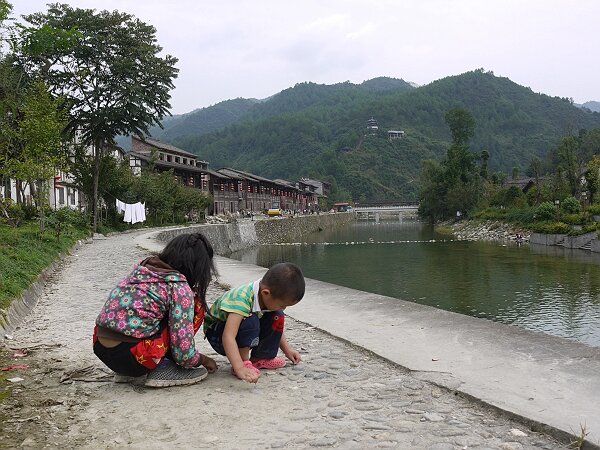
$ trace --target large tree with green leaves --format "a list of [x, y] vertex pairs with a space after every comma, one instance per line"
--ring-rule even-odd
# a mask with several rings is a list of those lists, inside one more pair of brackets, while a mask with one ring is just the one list
[[[440, 165], [434, 161], [425, 161], [421, 175], [420, 198], [419, 214], [433, 222], [439, 219], [450, 217], [456, 212], [466, 213], [477, 205], [481, 186], [480, 177], [482, 170], [475, 165], [476, 158], [467, 145], [474, 132], [475, 122], [473, 116], [467, 111], [459, 108], [455, 108], [448, 111], [444, 117], [452, 135], [452, 143], [448, 150], [445, 158]], [[489, 154], [483, 159], [486, 166]]]
[[101, 169], [102, 158], [118, 134], [137, 134], [146, 135], [150, 126], [158, 124], [169, 111], [170, 92], [178, 71], [175, 67], [177, 59], [170, 55], [158, 56], [163, 49], [157, 44], [155, 28], [126, 13], [73, 8], [67, 4], [50, 4], [47, 13], [37, 13], [24, 17], [30, 25], [21, 29], [20, 60], [29, 72], [38, 75], [44, 79], [53, 93], [64, 99], [70, 118], [67, 129], [73, 137], [93, 149], [94, 156], [93, 225], [96, 230], [98, 199], [98, 179]]
[[31, 84], [26, 91], [21, 111], [21, 115], [16, 132], [16, 139], [22, 144], [21, 152], [8, 161], [6, 165], [11, 173], [18, 179], [27, 181], [35, 198], [38, 209], [42, 213], [46, 203], [48, 185], [47, 180], [52, 179], [57, 170], [66, 170], [69, 163], [69, 158], [62, 138], [62, 134], [66, 124], [66, 115], [59, 107], [59, 102], [50, 95], [43, 82], [38, 81]]

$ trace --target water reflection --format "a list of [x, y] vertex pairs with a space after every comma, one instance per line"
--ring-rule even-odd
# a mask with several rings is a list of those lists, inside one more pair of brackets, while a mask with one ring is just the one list
[[589, 345], [600, 346], [600, 255], [584, 251], [541, 246], [455, 241], [434, 234], [432, 229], [418, 222], [356, 222], [345, 227], [321, 232], [308, 237], [302, 242], [284, 245], [263, 246], [232, 255], [236, 259], [266, 267], [281, 261], [291, 261], [300, 265], [308, 277], [432, 306], [460, 313], [489, 319], [580, 341]]

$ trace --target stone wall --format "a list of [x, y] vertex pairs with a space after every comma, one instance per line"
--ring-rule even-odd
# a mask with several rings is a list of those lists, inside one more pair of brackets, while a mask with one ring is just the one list
[[241, 220], [232, 223], [203, 225], [161, 231], [157, 236], [158, 240], [165, 242], [178, 235], [184, 233], [201, 232], [208, 238], [217, 254], [226, 256], [233, 252], [264, 244], [271, 244], [285, 242], [292, 242], [299, 239], [303, 236], [324, 229], [339, 226], [355, 220], [355, 215], [351, 213], [343, 213], [331, 214], [325, 214], [283, 218], [273, 218], [255, 221]]
[[342, 225], [355, 220], [356, 218], [355, 213], [326, 213], [328, 214], [312, 215], [256, 221], [256, 233], [260, 244], [270, 244], [286, 242], [293, 242], [298, 240], [303, 236], [317, 231]]

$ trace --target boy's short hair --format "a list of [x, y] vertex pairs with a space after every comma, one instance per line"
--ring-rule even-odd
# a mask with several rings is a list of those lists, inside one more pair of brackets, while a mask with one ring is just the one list
[[261, 283], [271, 291], [272, 296], [279, 299], [283, 299], [298, 302], [303, 298], [305, 291], [305, 281], [301, 269], [296, 265], [292, 263], [280, 263], [271, 267], [263, 277]]

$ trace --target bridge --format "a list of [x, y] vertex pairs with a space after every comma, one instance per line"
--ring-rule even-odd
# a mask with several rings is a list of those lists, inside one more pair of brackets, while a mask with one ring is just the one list
[[410, 218], [412, 219], [417, 218], [418, 204], [410, 203], [403, 203], [401, 204], [360, 205], [357, 205], [354, 209], [359, 220], [374, 220], [378, 223], [382, 217], [390, 218], [397, 218], [400, 222], [405, 218]]

